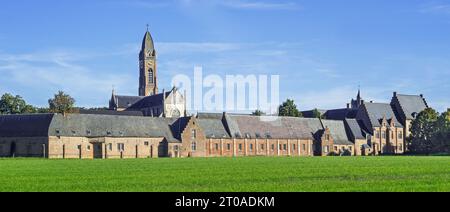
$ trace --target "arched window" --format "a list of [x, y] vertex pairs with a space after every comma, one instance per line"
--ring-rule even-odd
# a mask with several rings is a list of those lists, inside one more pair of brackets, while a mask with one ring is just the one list
[[154, 73], [152, 69], [151, 68], [148, 72], [149, 80], [149, 84], [153, 84], [154, 82]]

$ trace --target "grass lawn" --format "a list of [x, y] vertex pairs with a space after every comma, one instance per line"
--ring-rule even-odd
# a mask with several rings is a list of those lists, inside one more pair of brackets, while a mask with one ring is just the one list
[[121, 160], [53, 160], [31, 159], [0, 159], [0, 191], [177, 191], [217, 191], [221, 192], [236, 191], [252, 192], [259, 191], [378, 191], [450, 191], [450, 157], [325, 157], [303, 158], [255, 158], [205, 158], [183, 159], [151, 159]]

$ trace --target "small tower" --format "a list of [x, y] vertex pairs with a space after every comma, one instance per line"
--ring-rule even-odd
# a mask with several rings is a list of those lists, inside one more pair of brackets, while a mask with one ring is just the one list
[[361, 91], [359, 87], [358, 92], [356, 100], [352, 99], [351, 104], [351, 109], [357, 109], [362, 106], [364, 101], [361, 97]]
[[143, 39], [142, 46], [139, 57], [139, 67], [140, 71], [139, 86], [139, 96], [150, 96], [154, 95], [158, 93], [157, 80], [157, 74], [156, 55], [156, 51], [154, 47], [154, 43], [151, 35], [149, 31], [147, 25], [147, 30], [145, 34]]

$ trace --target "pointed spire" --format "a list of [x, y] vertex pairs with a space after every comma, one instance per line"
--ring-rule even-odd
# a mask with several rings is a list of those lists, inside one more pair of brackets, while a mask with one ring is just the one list
[[147, 23], [147, 30], [144, 36], [142, 44], [142, 50], [145, 50], [153, 52], [154, 50], [154, 44], [153, 39], [150, 32], [149, 31], [149, 26]]

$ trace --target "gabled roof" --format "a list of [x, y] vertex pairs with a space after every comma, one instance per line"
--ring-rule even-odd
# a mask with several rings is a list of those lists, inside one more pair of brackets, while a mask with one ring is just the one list
[[234, 115], [226, 115], [226, 123], [233, 138], [259, 138], [263, 139], [267, 138], [282, 139], [315, 139], [315, 135], [318, 131], [323, 130], [319, 119], [311, 118], [278, 117], [266, 116], [256, 116]]
[[121, 108], [128, 108], [144, 98], [143, 96], [129, 96], [113, 95], [113, 99], [116, 107]]
[[179, 142], [173, 135], [169, 125], [173, 123], [173, 119], [132, 116], [97, 115], [87, 114], [70, 114], [66, 115], [56, 114], [38, 114], [34, 115], [0, 115], [0, 137], [41, 137], [56, 136], [79, 137], [139, 137], [164, 138], [169, 142]]
[[389, 122], [390, 120], [394, 120], [396, 128], [397, 127], [403, 127], [402, 125], [397, 119], [390, 104], [382, 103], [369, 103], [365, 102], [364, 105], [368, 114], [371, 124], [374, 127], [380, 127], [383, 119], [384, 117]]
[[182, 117], [178, 118], [174, 118], [171, 120], [173, 120], [171, 124], [170, 125], [172, 132], [173, 135], [175, 139], [181, 140], [181, 135], [189, 122], [191, 118], [192, 117]]
[[82, 109], [78, 112], [81, 114], [101, 115], [109, 115], [126, 116], [143, 116], [143, 113], [140, 111], [124, 111], [106, 110], [84, 110]]
[[226, 128], [225, 124], [223, 122], [223, 114], [208, 114], [202, 113], [204, 114], [198, 114], [197, 121], [198, 125], [202, 128], [207, 138], [229, 138], [231, 137], [227, 131]]
[[144, 108], [159, 106], [163, 105], [164, 99], [165, 99], [173, 92], [171, 91], [169, 92], [165, 92], [165, 98], [162, 97], [164, 97], [163, 93], [158, 94], [150, 96], [144, 97], [131, 106], [126, 109], [129, 110], [140, 110]]
[[406, 118], [407, 119], [415, 119], [415, 115], [416, 117], [417, 115], [428, 107], [426, 102], [424, 98], [422, 96], [418, 95], [407, 95], [397, 94], [396, 97], [400, 105], [402, 111]]
[[347, 118], [355, 118], [357, 110], [353, 109], [345, 108], [341, 108], [343, 109], [338, 109], [328, 110], [325, 114], [326, 119], [335, 120], [344, 120]]
[[172, 137], [168, 122], [164, 119], [148, 117], [126, 116], [98, 115], [75, 114], [71, 114], [64, 116], [59, 114], [54, 116], [49, 128], [49, 136], [62, 136], [99, 137], [165, 137], [170, 138]]
[[47, 137], [49, 133], [49, 126], [52, 121], [54, 114], [35, 114], [31, 115], [0, 115], [0, 137]]
[[363, 124], [362, 122], [355, 119], [346, 119], [345, 121], [346, 127], [348, 134], [348, 138], [349, 136], [350, 140], [357, 139], [364, 139], [367, 137], [365, 136], [366, 132], [362, 129]]
[[345, 127], [344, 121], [336, 120], [322, 120], [323, 127], [324, 129], [328, 128], [330, 131], [330, 133], [334, 141], [334, 144], [341, 145], [353, 145], [348, 136]]

